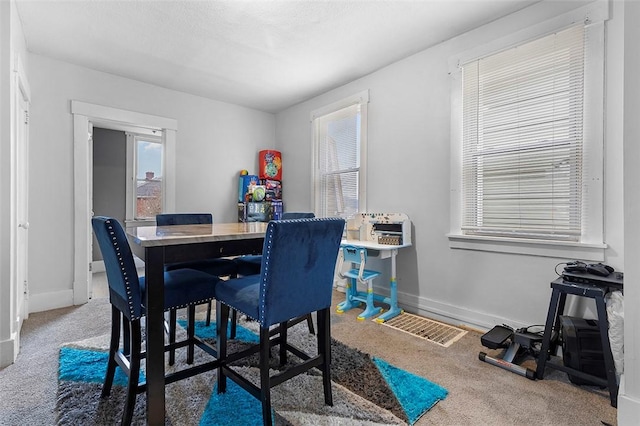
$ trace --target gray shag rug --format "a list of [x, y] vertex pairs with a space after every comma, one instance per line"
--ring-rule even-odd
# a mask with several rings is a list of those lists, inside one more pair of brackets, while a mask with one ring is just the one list
[[[332, 344], [332, 387], [334, 406], [325, 406], [320, 372], [314, 369], [272, 388], [275, 425], [370, 425], [413, 424], [433, 406], [447, 395], [447, 390], [435, 384], [334, 340]], [[126, 376], [119, 370], [110, 397], [100, 398], [106, 364], [109, 335], [65, 344], [60, 350], [60, 363], [56, 413], [58, 425], [75, 425], [79, 424], [112, 425], [120, 421], [125, 394]], [[228, 378], [226, 394], [217, 394], [215, 370], [165, 386], [167, 425], [262, 425], [260, 403]], [[310, 353], [316, 353], [316, 338], [307, 331], [306, 324], [301, 323], [291, 328], [288, 334], [289, 342]], [[250, 321], [241, 321], [237, 340], [230, 341], [229, 354], [256, 342], [257, 323]], [[233, 367], [254, 382], [259, 383], [257, 355], [239, 362]], [[146, 399], [143, 393], [137, 396], [133, 424], [145, 424]], [[214, 343], [215, 324], [205, 328], [204, 322], [199, 322], [195, 333], [209, 342]], [[178, 350], [175, 367], [167, 367], [167, 371], [183, 368], [186, 354]], [[196, 363], [209, 360], [210, 356], [196, 349]], [[277, 348], [273, 348], [273, 369], [277, 368]], [[288, 363], [295, 363], [297, 358], [290, 355]]]

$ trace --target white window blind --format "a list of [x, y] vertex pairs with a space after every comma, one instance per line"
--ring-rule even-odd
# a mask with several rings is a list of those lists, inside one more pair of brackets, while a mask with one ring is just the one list
[[583, 212], [588, 201], [583, 190], [583, 165], [587, 151], [584, 136], [585, 58], [587, 37], [583, 26], [577, 26], [463, 65], [463, 168], [462, 185], [463, 197], [462, 228], [463, 234], [551, 240], [579, 241], [583, 226]]
[[346, 218], [358, 212], [360, 208], [361, 172], [361, 104], [357, 103], [328, 114], [323, 115], [314, 119], [317, 167], [315, 178], [316, 204], [316, 214], [322, 217], [342, 217]]

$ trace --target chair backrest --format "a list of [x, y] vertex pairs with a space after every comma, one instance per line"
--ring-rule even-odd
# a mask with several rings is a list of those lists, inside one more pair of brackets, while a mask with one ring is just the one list
[[361, 247], [349, 246], [343, 246], [342, 249], [343, 254], [343, 258], [345, 262], [350, 262], [354, 264], [358, 265], [366, 263], [367, 257], [367, 252], [366, 248]]
[[315, 214], [312, 212], [284, 212], [283, 214], [282, 212], [281, 220], [293, 219], [314, 218], [315, 218]]
[[108, 283], [111, 303], [117, 308], [130, 320], [136, 320], [142, 316], [142, 298], [139, 280], [132, 253], [125, 233], [119, 222], [115, 218], [101, 216], [92, 217], [92, 226], [104, 260]]
[[159, 226], [181, 225], [200, 224], [213, 224], [213, 217], [211, 213], [166, 213], [156, 215], [156, 225]]
[[301, 219], [272, 221], [268, 224], [264, 242], [260, 284], [260, 301], [259, 324], [264, 328], [312, 312], [327, 308], [331, 305], [332, 292], [336, 262], [345, 223], [342, 218], [324, 218], [320, 219]]

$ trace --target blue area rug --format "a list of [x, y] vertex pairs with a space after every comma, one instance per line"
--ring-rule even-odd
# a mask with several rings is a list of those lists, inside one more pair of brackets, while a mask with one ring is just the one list
[[[436, 384], [334, 340], [332, 344], [332, 372], [334, 407], [324, 406], [320, 373], [313, 371], [299, 376], [272, 389], [275, 425], [336, 424], [413, 424], [439, 401], [447, 397], [447, 390]], [[104, 400], [99, 397], [106, 367], [108, 335], [101, 338], [65, 345], [60, 350], [59, 384], [57, 411], [57, 424], [111, 424], [119, 422], [124, 398], [124, 388], [127, 380], [123, 372], [117, 369], [112, 395]], [[167, 424], [182, 425], [262, 425], [260, 402], [230, 380], [227, 381], [227, 392], [219, 395], [215, 388], [215, 372], [210, 372], [166, 386]], [[290, 330], [289, 341], [304, 350], [314, 351], [315, 339], [302, 324]], [[237, 347], [230, 347], [230, 353], [258, 340], [252, 329], [256, 325], [249, 322], [246, 327], [238, 326], [237, 339], [231, 342]], [[234, 366], [244, 374], [258, 378], [257, 356]], [[133, 423], [144, 424], [146, 406], [144, 395], [138, 395]], [[200, 321], [196, 327], [196, 334], [206, 340], [214, 340], [215, 324], [207, 327]], [[184, 361], [179, 352], [175, 368], [182, 368], [179, 364]], [[276, 355], [274, 362], [274, 369], [278, 366]], [[208, 355], [200, 354], [204, 361]]]

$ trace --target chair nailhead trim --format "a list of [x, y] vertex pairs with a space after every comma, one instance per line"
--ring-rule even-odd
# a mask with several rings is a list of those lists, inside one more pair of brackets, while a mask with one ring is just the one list
[[214, 297], [210, 297], [212, 298], [207, 298], [194, 302], [192, 302], [184, 304], [177, 306], [173, 306], [170, 308], [168, 309], [179, 309], [187, 307], [194, 305], [198, 305], [201, 304], [214, 300]]
[[125, 288], [127, 295], [127, 301], [129, 308], [131, 319], [132, 321], [141, 318], [141, 316], [136, 316], [134, 311], [133, 302], [130, 279], [125, 269], [124, 260], [120, 248], [118, 244], [113, 224], [111, 219], [105, 221], [109, 233], [111, 237], [112, 242], [121, 270], [123, 279], [125, 284]]
[[266, 319], [266, 306], [265, 302], [266, 296], [265, 296], [267, 285], [267, 277], [269, 274], [269, 269], [270, 259], [273, 241], [274, 226], [271, 222], [268, 226], [267, 235], [266, 234], [267, 246], [266, 253], [264, 256], [264, 262], [265, 268], [261, 275], [260, 303], [259, 322], [264, 328]]

